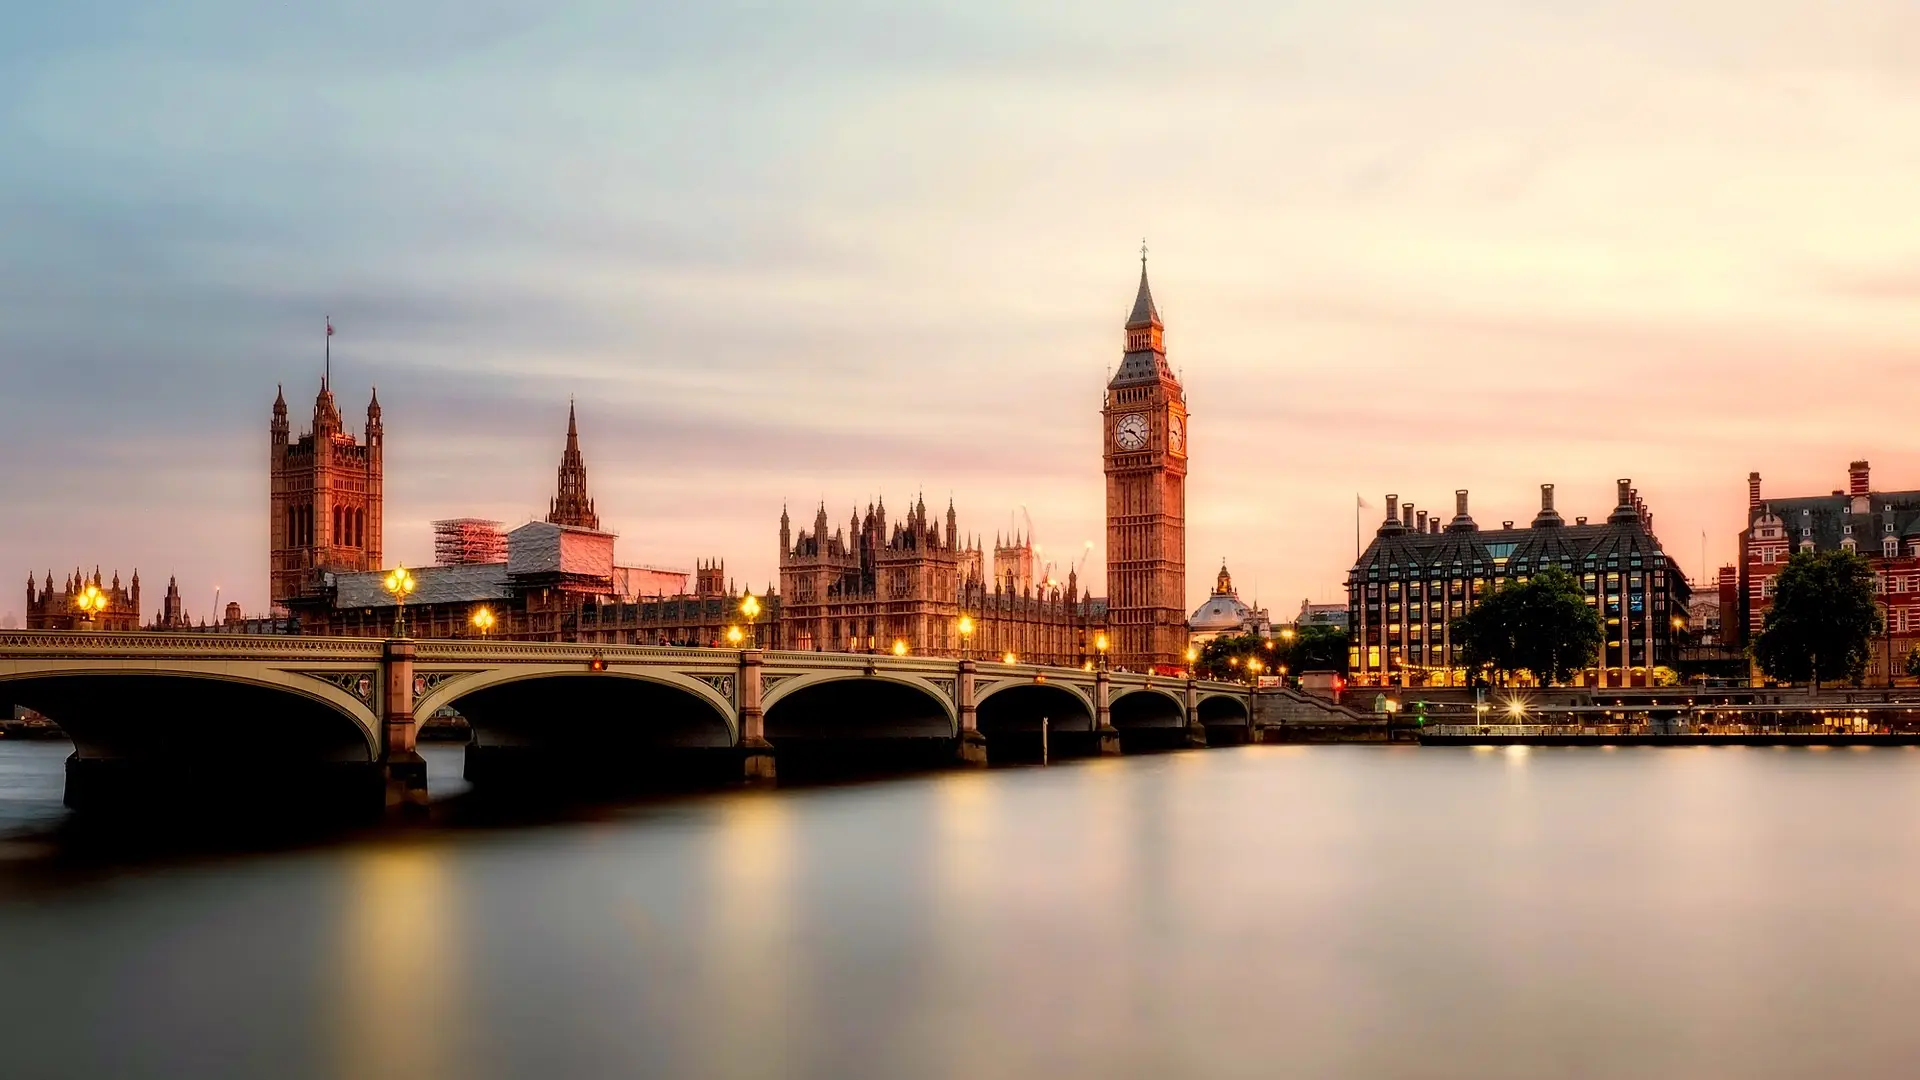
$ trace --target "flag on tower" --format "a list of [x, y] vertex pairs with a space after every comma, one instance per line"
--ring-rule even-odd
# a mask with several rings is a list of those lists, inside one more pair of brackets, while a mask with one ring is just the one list
[[326, 321], [326, 336], [329, 337], [333, 336], [334, 331], [330, 321], [330, 317], [328, 317]]

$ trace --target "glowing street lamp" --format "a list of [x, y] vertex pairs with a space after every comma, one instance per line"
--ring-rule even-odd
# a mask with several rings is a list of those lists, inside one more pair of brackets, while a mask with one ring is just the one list
[[471, 624], [484, 639], [496, 624], [496, 618], [489, 608], [483, 606], [475, 611], [471, 617]]
[[963, 660], [970, 658], [970, 640], [975, 628], [974, 622], [970, 615], [963, 613], [956, 622], [956, 629], [961, 639]]
[[1094, 645], [1097, 651], [1099, 667], [1104, 670], [1106, 666], [1106, 657], [1110, 642], [1105, 632], [1100, 632], [1096, 634]]
[[1282, 628], [1281, 634], [1282, 638], [1290, 644], [1296, 638], [1296, 631], [1291, 627]]
[[738, 625], [731, 625], [726, 630], [725, 637], [729, 644], [738, 647], [746, 636]]
[[904, 639], [896, 639], [893, 643], [891, 651], [894, 656], [899, 657], [903, 657], [907, 655], [908, 651], [908, 645]]
[[[744, 595], [739, 608], [741, 615], [747, 620], [747, 629], [746, 634], [750, 647], [754, 647], [756, 635], [756, 620], [762, 609], [760, 604], [756, 597], [749, 591]], [[730, 634], [730, 639], [737, 643], [737, 639]], [[734, 633], [738, 633], [736, 627]]]
[[1015, 653], [1011, 651], [1006, 651], [1001, 659], [1003, 663], [1009, 665], [1013, 665], [1017, 663], [1017, 657]]
[[407, 597], [417, 590], [417, 582], [403, 564], [388, 573], [383, 582], [383, 586], [386, 592], [395, 597], [397, 604], [394, 631], [395, 638], [402, 638], [406, 637], [405, 620], [405, 608]]
[[1526, 713], [1526, 706], [1524, 701], [1518, 699], [1514, 699], [1508, 703], [1508, 712], [1510, 717], [1517, 720], [1523, 718]]
[[97, 616], [109, 606], [110, 599], [97, 585], [89, 583], [75, 597], [73, 603], [85, 624], [84, 629], [98, 629]]

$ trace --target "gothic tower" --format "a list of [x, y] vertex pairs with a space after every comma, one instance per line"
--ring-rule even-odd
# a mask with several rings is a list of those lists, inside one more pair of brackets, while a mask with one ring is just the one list
[[383, 438], [382, 410], [375, 391], [368, 407], [364, 441], [357, 440], [345, 427], [326, 380], [315, 400], [311, 431], [293, 440], [283, 390], [274, 402], [270, 432], [270, 598], [276, 608], [321, 594], [324, 571], [372, 571], [381, 567], [382, 538]]
[[1103, 411], [1107, 512], [1108, 617], [1112, 664], [1138, 671], [1183, 665], [1186, 645], [1184, 553], [1184, 485], [1187, 468], [1187, 415], [1184, 391], [1167, 362], [1163, 340], [1164, 328], [1150, 293], [1144, 251], [1138, 293], [1125, 328], [1126, 342], [1123, 360], [1106, 388]]
[[551, 503], [547, 521], [554, 524], [597, 530], [601, 526], [592, 499], [588, 497], [586, 471], [579, 445], [574, 407], [570, 404], [567, 438], [558, 472], [558, 493]]

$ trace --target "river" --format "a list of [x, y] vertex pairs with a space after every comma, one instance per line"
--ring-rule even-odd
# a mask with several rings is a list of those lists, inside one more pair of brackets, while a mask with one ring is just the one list
[[[1, 744], [0, 756], [0, 1074], [10, 1077], [374, 1078], [505, 1077], [1061, 1078], [1066, 1077], [1867, 1077], [1912, 1075], [1920, 1045], [1920, 753], [1912, 750], [1255, 747], [638, 802], [527, 825], [426, 827], [242, 854], [75, 858], [57, 833], [61, 745]], [[431, 747], [434, 782], [451, 791], [458, 754]]]

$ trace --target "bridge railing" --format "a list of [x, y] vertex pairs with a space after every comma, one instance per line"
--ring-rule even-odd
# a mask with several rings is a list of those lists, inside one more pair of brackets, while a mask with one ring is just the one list
[[384, 643], [378, 638], [330, 638], [287, 635], [241, 635], [237, 634], [133, 631], [0, 631], [0, 655], [74, 657], [143, 655], [148, 656], [213, 658], [298, 655], [302, 658], [379, 661]]

